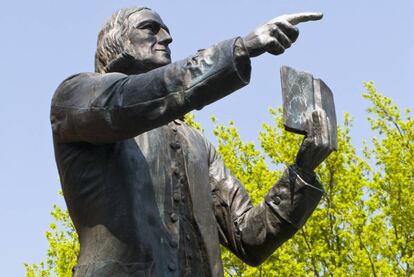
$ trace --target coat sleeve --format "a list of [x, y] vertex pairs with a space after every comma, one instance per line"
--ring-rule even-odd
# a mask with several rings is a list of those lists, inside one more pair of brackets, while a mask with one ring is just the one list
[[321, 199], [323, 192], [323, 188], [316, 178], [310, 183], [304, 181], [299, 174], [295, 165], [289, 166], [284, 172], [282, 177], [270, 190], [261, 203], [253, 207], [249, 196], [240, 182], [228, 170], [212, 145], [210, 143], [209, 166], [209, 174], [212, 190], [214, 210], [221, 244], [222, 244], [249, 265], [256, 266], [260, 264], [268, 257], [283, 243], [290, 238], [302, 227]]
[[60, 142], [72, 142], [109, 143], [133, 137], [139, 134], [167, 123], [194, 109], [199, 109], [227, 95], [248, 84], [250, 77], [250, 60], [240, 38], [236, 38], [215, 45], [211, 47], [200, 51], [186, 59], [139, 75], [126, 75], [118, 73], [99, 74], [95, 73], [83, 73], [72, 76], [63, 82], [58, 88], [52, 100], [51, 115], [52, 128], [55, 139]]

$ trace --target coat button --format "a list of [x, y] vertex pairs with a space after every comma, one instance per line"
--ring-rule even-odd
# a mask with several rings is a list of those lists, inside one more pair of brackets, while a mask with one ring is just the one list
[[279, 205], [281, 201], [281, 198], [279, 196], [275, 196], [273, 199], [274, 203], [277, 205]]
[[175, 271], [176, 269], [176, 265], [173, 263], [169, 263], [168, 265], [168, 269], [171, 271]]
[[174, 176], [178, 177], [180, 174], [179, 170], [177, 170], [179, 169], [175, 167], [174, 166], [173, 171]]
[[177, 142], [172, 142], [171, 144], [170, 142], [170, 147], [175, 150], [177, 150], [181, 147], [179, 143]]
[[170, 242], [170, 246], [173, 248], [177, 248], [178, 247], [178, 243], [176, 241], [172, 240]]
[[180, 193], [177, 192], [173, 194], [173, 198], [175, 202], [179, 202], [181, 198]]
[[178, 215], [174, 213], [171, 213], [170, 218], [172, 222], [174, 222], [178, 221]]

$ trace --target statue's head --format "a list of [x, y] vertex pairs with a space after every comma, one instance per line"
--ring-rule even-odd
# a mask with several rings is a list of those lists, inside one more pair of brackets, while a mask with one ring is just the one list
[[171, 61], [170, 50], [168, 46], [172, 41], [169, 31], [157, 13], [147, 8], [140, 7], [132, 8], [122, 9], [114, 13], [103, 26], [99, 34], [95, 58], [95, 71], [99, 73], [114, 72], [120, 72], [128, 74], [135, 74], [145, 72], [170, 63]]

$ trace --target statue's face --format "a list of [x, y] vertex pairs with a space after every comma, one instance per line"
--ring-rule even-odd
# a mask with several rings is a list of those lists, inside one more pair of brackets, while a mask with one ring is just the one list
[[164, 24], [159, 15], [153, 11], [145, 9], [131, 15], [129, 19], [131, 28], [130, 28], [127, 36], [131, 45], [134, 50], [134, 58], [147, 68], [156, 68], [171, 63], [171, 56], [169, 45], [172, 41], [168, 28]]

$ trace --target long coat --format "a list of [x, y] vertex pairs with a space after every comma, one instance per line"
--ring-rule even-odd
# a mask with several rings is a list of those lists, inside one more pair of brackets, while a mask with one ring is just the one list
[[[228, 170], [212, 145], [198, 132], [176, 118], [194, 109], [199, 109], [235, 91], [248, 83], [250, 76], [250, 61], [244, 50], [241, 40], [236, 38], [200, 51], [187, 59], [138, 75], [83, 73], [68, 78], [59, 86], [52, 100], [51, 119], [56, 159], [66, 203], [79, 236], [81, 248], [73, 276], [181, 276], [190, 271], [195, 276], [223, 276], [223, 267], [221, 262], [219, 243], [225, 246], [250, 265], [258, 265], [303, 225], [320, 200], [323, 190], [317, 180], [300, 175], [294, 165], [290, 166], [260, 204], [254, 207], [242, 185]], [[198, 253], [198, 262], [192, 262], [186, 247]]]

